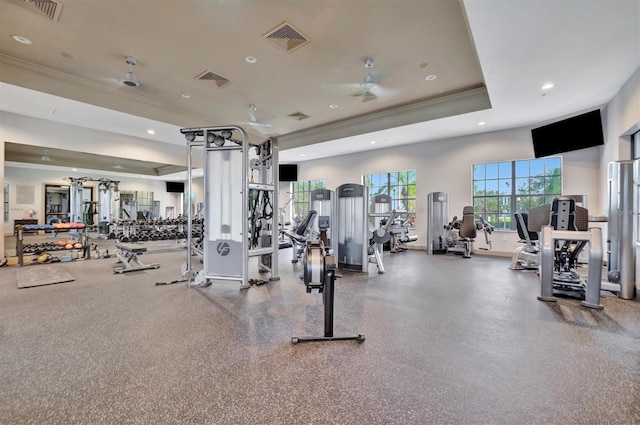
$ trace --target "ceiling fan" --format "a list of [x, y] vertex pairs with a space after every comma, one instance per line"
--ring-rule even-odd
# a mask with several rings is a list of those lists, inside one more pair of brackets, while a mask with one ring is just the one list
[[[341, 84], [337, 85], [341, 89], [350, 91], [350, 96], [361, 98], [363, 102], [374, 100], [382, 96], [387, 96], [395, 94], [397, 91], [388, 89], [381, 86], [379, 76], [374, 75], [373, 70], [375, 63], [374, 59], [370, 57], [365, 58], [363, 63], [366, 70], [366, 74], [360, 83]], [[331, 85], [324, 87], [331, 90]]]
[[272, 128], [274, 124], [268, 123], [263, 123], [258, 120], [256, 116], [257, 106], [254, 104], [249, 104], [249, 120], [240, 123], [248, 125], [256, 128], [259, 130], [261, 129]]
[[131, 56], [125, 56], [124, 61], [128, 66], [128, 70], [122, 77], [118, 78], [111, 77], [105, 78], [99, 78], [99, 80], [112, 86], [117, 87], [117, 86], [140, 87], [140, 83], [133, 69], [137, 63], [137, 59]]
[[350, 95], [356, 97], [361, 97], [363, 102], [377, 99], [378, 97], [391, 96], [397, 93], [397, 90], [390, 89], [382, 86], [380, 83], [380, 78], [373, 74], [373, 70], [375, 63], [373, 58], [368, 57], [364, 59], [364, 66], [367, 71], [367, 73], [359, 85], [360, 90]]

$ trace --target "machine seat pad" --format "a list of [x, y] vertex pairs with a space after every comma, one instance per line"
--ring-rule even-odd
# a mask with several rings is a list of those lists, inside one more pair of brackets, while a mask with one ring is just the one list
[[116, 248], [122, 250], [136, 254], [141, 254], [147, 251], [147, 248], [139, 245], [126, 243], [118, 243], [117, 245], [116, 243]]

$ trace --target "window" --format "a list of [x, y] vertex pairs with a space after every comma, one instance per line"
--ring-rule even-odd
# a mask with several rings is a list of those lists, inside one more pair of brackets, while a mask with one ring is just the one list
[[562, 193], [562, 164], [561, 157], [549, 157], [538, 159], [498, 162], [473, 165], [473, 205], [477, 217], [482, 217], [497, 229], [516, 229], [515, 223], [512, 219], [514, 212], [527, 212], [529, 208], [549, 203]]
[[318, 180], [312, 180], [292, 182], [292, 199], [293, 217], [298, 216], [303, 220], [309, 210], [310, 196], [310, 192], [317, 189], [326, 189], [326, 183], [324, 179], [320, 179]]
[[363, 176], [364, 183], [369, 189], [369, 196], [371, 197], [380, 194], [388, 194], [392, 199], [392, 209], [399, 211], [406, 211], [408, 216], [409, 222], [413, 227], [415, 224], [416, 175], [415, 170], [405, 170], [395, 172], [367, 175]]

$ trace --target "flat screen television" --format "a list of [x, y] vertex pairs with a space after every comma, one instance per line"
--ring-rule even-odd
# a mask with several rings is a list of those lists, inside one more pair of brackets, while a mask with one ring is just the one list
[[531, 130], [532, 136], [534, 152], [536, 158], [587, 148], [604, 144], [601, 115], [600, 110], [596, 110]]
[[172, 193], [184, 193], [185, 187], [185, 186], [184, 182], [175, 182], [167, 181], [166, 184], [166, 191]]
[[297, 181], [297, 164], [279, 164], [279, 182], [293, 182]]

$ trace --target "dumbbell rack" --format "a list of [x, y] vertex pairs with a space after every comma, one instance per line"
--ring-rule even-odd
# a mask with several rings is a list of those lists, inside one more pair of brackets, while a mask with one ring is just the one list
[[86, 227], [81, 229], [69, 229], [78, 231], [71, 234], [73, 240], [84, 241], [82, 248], [77, 248], [67, 249], [51, 242], [39, 244], [37, 249], [32, 252], [25, 252], [24, 236], [34, 230], [25, 230], [23, 225], [17, 225], [15, 229], [16, 237], [16, 254], [19, 266], [24, 266], [24, 255], [27, 254], [48, 252], [69, 251], [69, 252], [82, 250], [82, 258], [90, 259], [90, 245]]
[[[179, 241], [187, 239], [187, 221], [183, 219], [174, 219], [170, 220], [163, 220], [149, 221], [145, 220], [129, 221], [121, 221], [110, 223], [108, 227], [108, 239], [114, 239], [120, 242], [129, 243], [166, 240], [175, 240]], [[202, 219], [194, 219], [192, 222], [192, 237], [197, 238], [202, 236], [204, 223]]]

